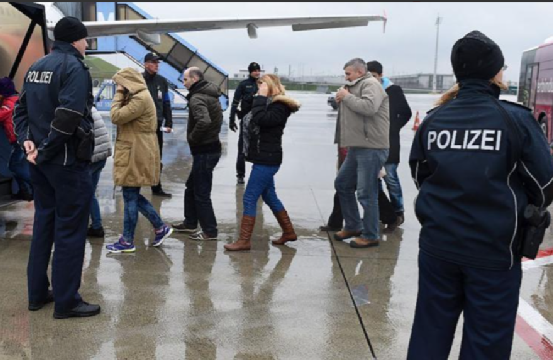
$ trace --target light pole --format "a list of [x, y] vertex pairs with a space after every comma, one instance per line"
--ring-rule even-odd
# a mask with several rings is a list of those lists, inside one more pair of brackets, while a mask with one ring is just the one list
[[434, 65], [433, 86], [433, 92], [435, 93], [437, 90], [437, 72], [438, 52], [438, 47], [439, 33], [439, 29], [442, 19], [438, 14], [438, 16], [436, 20], [437, 33], [436, 37], [435, 60]]

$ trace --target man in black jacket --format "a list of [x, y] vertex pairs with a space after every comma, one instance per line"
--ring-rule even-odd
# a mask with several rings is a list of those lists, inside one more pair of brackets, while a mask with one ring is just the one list
[[[34, 187], [35, 211], [32, 240], [27, 271], [28, 283], [29, 311], [37, 311], [54, 300], [54, 319], [93, 316], [100, 313], [100, 306], [89, 304], [83, 301], [78, 291], [80, 287], [84, 256], [89, 212], [93, 192], [89, 169], [94, 147], [93, 121], [91, 117], [92, 95], [92, 83], [89, 71], [83, 61], [86, 48], [87, 29], [76, 17], [63, 17], [54, 28], [55, 41], [51, 53], [34, 63], [25, 76], [22, 92], [14, 111], [14, 118], [18, 143], [25, 149], [30, 166], [31, 181]], [[47, 275], [53, 244], [55, 244], [52, 263], [52, 278], [53, 291], [49, 290], [50, 282]]]
[[[155, 103], [158, 123], [157, 130], [157, 134], [160, 153], [160, 159], [162, 158], [163, 142], [163, 133], [162, 129], [163, 125], [163, 121], [165, 118], [165, 132], [172, 132], [173, 123], [172, 122], [172, 113], [167, 80], [162, 76], [158, 74], [160, 57], [152, 53], [148, 53], [145, 57], [144, 62], [145, 71], [143, 74], [149, 91]], [[171, 197], [172, 195], [163, 191], [161, 183], [161, 175], [159, 184], [151, 187], [152, 193], [154, 195], [165, 197]], [[160, 171], [162, 171], [163, 165], [161, 162]]]
[[389, 194], [392, 205], [397, 215], [397, 222], [387, 225], [386, 232], [391, 232], [404, 222], [404, 208], [402, 190], [397, 170], [400, 160], [400, 131], [411, 118], [412, 113], [401, 87], [390, 82], [389, 79], [383, 77], [383, 65], [377, 61], [371, 61], [367, 63], [367, 70], [380, 81], [389, 97], [390, 107], [390, 144], [389, 157], [385, 164], [386, 175], [384, 178]]
[[[184, 222], [172, 225], [176, 231], [192, 234], [190, 239], [197, 240], [216, 240], [218, 234], [217, 223], [212, 204], [211, 196], [213, 172], [221, 156], [221, 144], [219, 138], [223, 118], [223, 114], [219, 98], [221, 94], [217, 86], [205, 80], [202, 72], [196, 67], [191, 67], [184, 72], [184, 84], [189, 91], [187, 98], [189, 105], [189, 116], [187, 128], [187, 138], [193, 158], [192, 170], [186, 183], [184, 202]], [[200, 231], [196, 230], [199, 223], [201, 227]]]
[[[248, 69], [250, 76], [239, 84], [235, 92], [230, 112], [229, 127], [232, 131], [236, 132], [237, 128], [236, 121], [236, 116], [237, 114], [240, 121], [251, 110], [254, 96], [258, 90], [257, 82], [261, 72], [260, 65], [253, 61], [248, 67]], [[239, 138], [238, 145], [238, 153], [236, 165], [237, 177], [237, 184], [245, 184], [244, 180], [246, 168], [245, 163], [245, 156], [243, 153], [243, 134], [242, 123], [240, 122]], [[239, 104], [240, 106], [240, 110], [238, 110]]]

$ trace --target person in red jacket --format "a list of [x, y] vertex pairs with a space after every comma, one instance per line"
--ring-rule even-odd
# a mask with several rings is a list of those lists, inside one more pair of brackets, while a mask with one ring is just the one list
[[13, 81], [10, 78], [6, 77], [0, 79], [0, 123], [4, 131], [9, 142], [12, 146], [12, 150], [9, 162], [9, 169], [13, 174], [19, 188], [19, 192], [13, 195], [12, 198], [22, 200], [33, 201], [32, 188], [30, 180], [30, 175], [28, 165], [24, 151], [17, 143], [13, 122], [13, 112], [17, 101], [19, 97], [15, 89]]

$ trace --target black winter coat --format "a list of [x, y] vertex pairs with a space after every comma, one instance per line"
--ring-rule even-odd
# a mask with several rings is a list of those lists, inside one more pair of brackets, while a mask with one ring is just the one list
[[[272, 165], [281, 165], [283, 155], [282, 146], [282, 136], [288, 117], [299, 109], [300, 105], [297, 101], [284, 95], [278, 95], [273, 98], [271, 103], [267, 106], [268, 98], [263, 96], [255, 96], [252, 106], [252, 119], [248, 127], [249, 137], [249, 148], [246, 156], [246, 160], [255, 164]], [[258, 126], [259, 132], [253, 130]]]
[[390, 143], [389, 156], [387, 162], [397, 164], [400, 162], [400, 131], [410, 119], [412, 115], [412, 113], [401, 87], [397, 85], [391, 85], [385, 90], [389, 97], [390, 111], [390, 124], [389, 135]]

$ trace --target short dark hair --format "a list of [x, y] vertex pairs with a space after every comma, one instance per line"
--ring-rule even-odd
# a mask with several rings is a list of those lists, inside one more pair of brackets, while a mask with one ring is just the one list
[[198, 78], [199, 81], [204, 80], [204, 74], [200, 71], [202, 70], [196, 69], [190, 69], [189, 74], [192, 77]]
[[369, 61], [371, 62], [367, 62], [367, 70], [370, 72], [375, 72], [380, 75], [382, 75], [383, 71], [383, 67], [382, 64], [377, 61]]

